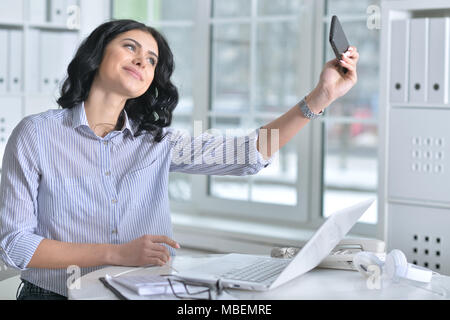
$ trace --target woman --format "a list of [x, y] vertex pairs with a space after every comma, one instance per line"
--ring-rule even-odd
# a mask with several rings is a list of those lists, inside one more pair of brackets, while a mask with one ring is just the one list
[[[254, 174], [269, 164], [274, 153], [291, 139], [314, 115], [323, 111], [332, 101], [345, 94], [357, 82], [356, 69], [358, 54], [353, 46], [340, 60], [333, 60], [326, 64], [316, 88], [303, 100], [282, 116], [263, 127], [268, 133], [267, 139], [260, 139], [259, 130], [241, 140], [235, 150], [234, 146], [238, 137], [220, 138], [207, 134], [192, 138], [169, 128], [178, 99], [177, 90], [170, 80], [174, 67], [172, 53], [165, 39], [154, 29], [132, 20], [117, 20], [102, 24], [82, 43], [68, 68], [68, 76], [63, 85], [58, 103], [63, 108], [25, 117], [15, 128], [9, 139], [4, 155], [0, 195], [0, 251], [2, 259], [10, 266], [20, 270], [24, 286], [18, 299], [64, 299], [67, 295], [68, 267], [74, 265], [81, 268], [81, 275], [106, 265], [134, 266], [153, 265], [164, 265], [179, 246], [172, 238], [168, 193], [168, 173], [172, 171], [201, 174], [232, 175]], [[229, 155], [231, 149], [232, 161], [206, 162], [203, 157], [207, 154], [221, 153]], [[280, 137], [275, 145], [270, 145], [272, 131]], [[350, 70], [345, 74], [339, 72], [341, 66]]]

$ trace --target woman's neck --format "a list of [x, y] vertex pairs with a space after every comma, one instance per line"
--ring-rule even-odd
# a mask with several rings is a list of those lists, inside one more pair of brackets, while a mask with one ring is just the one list
[[[96, 86], [94, 81], [88, 97], [84, 103], [87, 120], [91, 129], [97, 136], [104, 137], [110, 132], [115, 130], [117, 126], [123, 127], [123, 119], [119, 119], [125, 106], [126, 98], [118, 95], [116, 93], [108, 92]], [[121, 120], [121, 124], [118, 124], [119, 120]]]

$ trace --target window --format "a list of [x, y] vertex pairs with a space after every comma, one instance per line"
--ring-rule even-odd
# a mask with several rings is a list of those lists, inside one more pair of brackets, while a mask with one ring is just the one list
[[[308, 90], [312, 70], [308, 67], [307, 59], [301, 59], [301, 55], [308, 56], [310, 40], [308, 31], [312, 26], [312, 20], [308, 14], [313, 7], [311, 1], [295, 0], [274, 1], [260, 0], [212, 0], [208, 26], [210, 31], [210, 73], [209, 102], [207, 110], [207, 120], [211, 128], [227, 129], [240, 128], [247, 130], [255, 129], [275, 119], [297, 103], [301, 94]], [[234, 215], [255, 220], [267, 219], [273, 221], [289, 223], [306, 221], [308, 204], [306, 192], [308, 181], [300, 177], [308, 177], [307, 167], [299, 168], [299, 162], [308, 163], [307, 143], [302, 143], [306, 138], [304, 134], [296, 137], [280, 150], [271, 166], [263, 170], [254, 176], [238, 177], [226, 176], [215, 176], [207, 177], [204, 196], [201, 200], [204, 209], [210, 214]]]
[[[358, 67], [358, 82], [349, 93], [334, 103], [327, 109], [323, 122], [323, 194], [323, 214], [326, 218], [335, 210], [361, 200], [376, 196], [377, 190], [377, 185], [378, 105], [378, 82], [379, 30], [367, 28], [367, 8], [371, 5], [379, 5], [379, 1], [367, 0], [327, 0], [324, 19], [325, 29], [328, 33], [332, 15], [338, 15], [349, 41], [358, 48], [360, 55]], [[377, 206], [373, 205], [363, 216], [359, 222], [371, 224], [377, 224]], [[332, 59], [334, 55], [328, 43], [328, 39], [325, 35], [324, 39], [325, 55], [325, 61]]]
[[[250, 1], [246, 0], [236, 1], [213, 0], [211, 14], [211, 61], [210, 104], [208, 115], [210, 126], [214, 128], [242, 128], [249, 129], [261, 126], [280, 115], [298, 102], [298, 98], [303, 89], [298, 76], [301, 69], [299, 55], [307, 46], [302, 41], [301, 23], [305, 10], [304, 1], [299, 0], [283, 1]], [[208, 181], [209, 195], [216, 198], [292, 206], [297, 206], [297, 148], [293, 140], [280, 151], [278, 162], [253, 177], [211, 176]]]

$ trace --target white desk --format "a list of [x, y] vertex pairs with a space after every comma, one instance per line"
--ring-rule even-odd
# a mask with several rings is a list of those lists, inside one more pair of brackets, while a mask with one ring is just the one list
[[[240, 299], [275, 300], [281, 299], [286, 300], [310, 300], [314, 299], [323, 300], [333, 299], [376, 300], [381, 299], [385, 300], [412, 299], [450, 299], [450, 277], [444, 276], [434, 276], [431, 284], [426, 284], [425, 288], [440, 292], [446, 292], [446, 296], [444, 296], [402, 283], [393, 284], [381, 289], [369, 289], [363, 276], [355, 271], [324, 269], [315, 269], [278, 288], [265, 292], [252, 292], [240, 290], [226, 290], [233, 296]], [[117, 299], [111, 291], [104, 287], [98, 278], [108, 274], [112, 276], [131, 269], [130, 267], [106, 267], [81, 277], [80, 288], [69, 290], [69, 299], [81, 299], [88, 300], [97, 299], [104, 300]], [[173, 268], [179, 271], [205, 262], [216, 254], [199, 257], [179, 256], [172, 259], [170, 263]], [[172, 271], [167, 265], [163, 267], [153, 267], [145, 269], [137, 269], [129, 274], [166, 274]]]

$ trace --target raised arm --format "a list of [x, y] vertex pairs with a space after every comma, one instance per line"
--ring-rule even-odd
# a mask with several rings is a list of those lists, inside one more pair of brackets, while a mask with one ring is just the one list
[[[341, 60], [334, 59], [327, 62], [324, 67], [321, 73], [319, 82], [313, 91], [306, 96], [306, 104], [313, 113], [319, 114], [335, 100], [344, 95], [357, 83], [357, 73], [356, 69], [359, 58], [359, 54], [356, 48], [352, 46], [343, 56]], [[262, 132], [268, 136], [263, 139], [259, 139], [262, 135], [258, 136], [257, 147], [265, 159], [269, 158], [280, 149], [296, 135], [310, 120], [303, 113], [298, 104], [276, 119], [262, 127]], [[277, 143], [271, 143], [273, 134], [276, 134], [278, 139]], [[340, 71], [340, 67], [348, 68], [348, 72], [345, 74]]]

